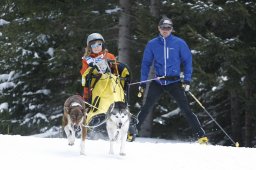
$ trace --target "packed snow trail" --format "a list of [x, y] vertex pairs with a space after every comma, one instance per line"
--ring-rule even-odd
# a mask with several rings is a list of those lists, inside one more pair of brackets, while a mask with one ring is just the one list
[[105, 169], [118, 170], [144, 169], [181, 170], [255, 170], [256, 148], [231, 147], [207, 145], [203, 145], [192, 143], [183, 143], [179, 141], [147, 138], [136, 138], [136, 142], [128, 142], [126, 146], [126, 156], [119, 156], [118, 153], [120, 144], [116, 145], [115, 150], [115, 155], [108, 155], [109, 142], [104, 140], [86, 140], [86, 156], [81, 156], [79, 153], [79, 148], [80, 140], [76, 139], [74, 146], [68, 146], [68, 141], [64, 138], [44, 138], [28, 136], [25, 137], [16, 135], [12, 136], [8, 135], [0, 135], [0, 167], [2, 170], [6, 169], [15, 170], [35, 170], [58, 169], [65, 170], [86, 169], [101, 170]]

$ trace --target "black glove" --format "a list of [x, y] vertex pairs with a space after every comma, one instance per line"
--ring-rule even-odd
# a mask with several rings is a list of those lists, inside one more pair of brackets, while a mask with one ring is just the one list
[[142, 85], [141, 83], [138, 89], [138, 95], [137, 95], [139, 98], [142, 97], [143, 94], [146, 87], [146, 85], [144, 82]]
[[189, 91], [190, 89], [190, 82], [188, 81], [184, 81], [182, 85], [182, 87], [183, 87], [185, 92]]

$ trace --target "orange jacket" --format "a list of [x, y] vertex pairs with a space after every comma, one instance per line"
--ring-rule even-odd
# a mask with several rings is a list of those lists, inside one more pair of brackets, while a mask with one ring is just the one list
[[[80, 70], [81, 75], [83, 75], [85, 71], [86, 71], [89, 66], [86, 60], [84, 59], [82, 59], [82, 68]], [[105, 58], [112, 60], [115, 60], [116, 57], [112, 54], [107, 52], [105, 52], [104, 57]], [[90, 57], [94, 58], [98, 57], [98, 56], [103, 54], [103, 52], [101, 52], [98, 54], [91, 53], [90, 56]]]
[[[89, 67], [88, 63], [87, 62], [84, 58], [83, 56], [82, 63], [82, 68], [80, 70], [81, 75], [83, 76], [83, 75]], [[83, 92], [83, 96], [84, 100], [88, 101], [89, 97], [90, 97], [89, 95], [89, 91], [88, 87], [85, 86]], [[116, 57], [112, 54], [107, 52], [105, 52], [104, 57], [105, 58], [112, 60], [115, 60]], [[103, 52], [102, 52], [98, 54], [91, 53], [93, 54], [90, 54], [90, 57], [94, 58], [98, 57], [98, 56], [103, 54]]]

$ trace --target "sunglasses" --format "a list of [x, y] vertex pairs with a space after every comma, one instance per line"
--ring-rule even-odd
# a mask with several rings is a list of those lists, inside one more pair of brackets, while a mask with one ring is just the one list
[[160, 29], [165, 31], [169, 31], [173, 28], [171, 27], [160, 27]]
[[103, 43], [95, 43], [91, 45], [91, 48], [96, 48], [103, 45], [101, 44]]

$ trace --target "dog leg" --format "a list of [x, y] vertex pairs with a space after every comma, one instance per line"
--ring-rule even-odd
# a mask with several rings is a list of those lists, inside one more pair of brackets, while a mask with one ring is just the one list
[[114, 133], [115, 130], [109, 126], [111, 126], [111, 123], [107, 122], [107, 131], [109, 138], [110, 143], [109, 154], [114, 154], [114, 146], [115, 138], [114, 140], [115, 136], [115, 131]]
[[68, 145], [72, 145], [70, 146], [74, 145], [75, 139], [75, 132], [70, 125], [66, 125], [64, 128], [64, 130], [66, 134], [68, 141]]
[[72, 145], [70, 146], [74, 145], [75, 139], [75, 132], [73, 128], [71, 126], [71, 120], [69, 115], [65, 112], [64, 113], [64, 120], [63, 118], [64, 122], [64, 130], [66, 134], [68, 141], [68, 145]]
[[80, 153], [81, 155], [85, 155], [85, 141], [87, 133], [87, 130], [83, 125], [82, 129], [81, 140], [80, 149]]
[[126, 141], [128, 133], [129, 125], [129, 123], [130, 122], [126, 123], [124, 127], [122, 128], [120, 132], [121, 132], [121, 139], [120, 154], [121, 156], [125, 156], [126, 155], [125, 150]]
[[113, 150], [114, 142], [116, 141], [110, 140], [110, 145], [109, 154], [113, 155], [114, 153], [114, 148]]
[[121, 156], [125, 156], [126, 155], [125, 150], [125, 146], [128, 132], [127, 134], [127, 130], [126, 132], [124, 131], [120, 132], [122, 133], [121, 136], [121, 141], [120, 150], [120, 154]]
[[68, 125], [67, 124], [64, 128], [65, 133], [67, 138], [68, 138], [69, 135], [70, 137], [70, 133]]
[[74, 145], [75, 139], [75, 132], [73, 128], [69, 129], [71, 130], [71, 134], [68, 140], [69, 140], [69, 144], [72, 145]]

